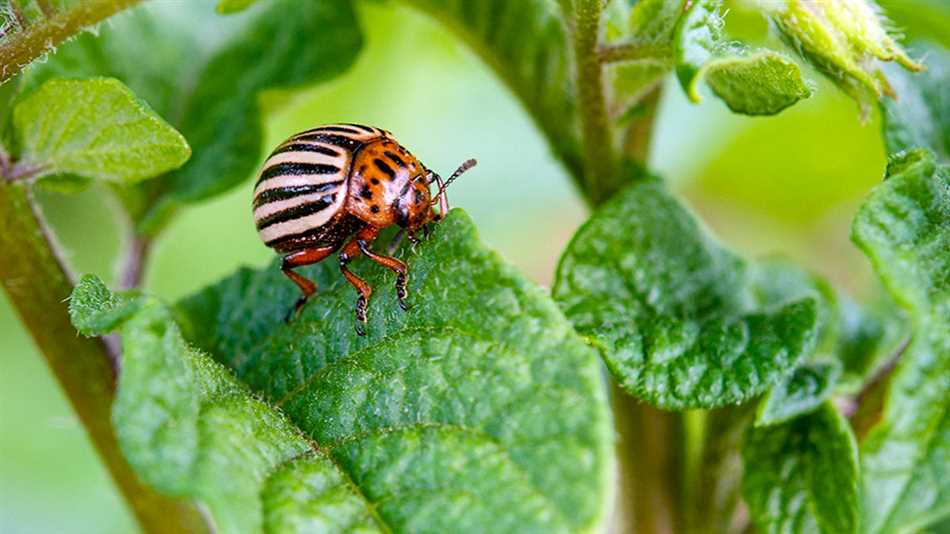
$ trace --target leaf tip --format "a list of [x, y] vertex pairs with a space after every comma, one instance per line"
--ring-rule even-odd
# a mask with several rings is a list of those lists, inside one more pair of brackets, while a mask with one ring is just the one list
[[87, 274], [80, 279], [69, 298], [69, 313], [71, 321], [80, 333], [86, 336], [103, 335], [115, 329], [133, 313], [141, 307], [142, 299], [139, 295], [132, 293], [114, 293], [95, 275]]

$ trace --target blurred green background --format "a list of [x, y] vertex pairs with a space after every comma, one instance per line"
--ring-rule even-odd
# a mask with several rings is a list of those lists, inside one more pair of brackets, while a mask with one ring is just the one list
[[[359, 10], [368, 43], [355, 68], [335, 82], [291, 95], [267, 95], [269, 147], [296, 131], [331, 121], [363, 122], [388, 128], [428, 166], [448, 173], [467, 157], [478, 157], [480, 165], [453, 186], [450, 199], [473, 215], [485, 241], [540, 284], [549, 284], [559, 252], [587, 213], [565, 172], [556, 164], [536, 129], [509, 92], [482, 63], [440, 25], [398, 4], [360, 3]], [[700, 105], [689, 104], [672, 80], [667, 81], [651, 159], [654, 170], [667, 177], [725, 242], [752, 256], [780, 250], [858, 294], [870, 281], [870, 270], [848, 240], [850, 218], [865, 192], [881, 179], [885, 164], [876, 115], [862, 126], [856, 105], [811, 72], [817, 83], [815, 96], [773, 118], [746, 118], [733, 115], [709, 94]], [[0, 533], [87, 533], [135, 532], [135, 527], [64, 398], [4, 295], [0, 297]], [[273, 258], [255, 234], [250, 213], [251, 180], [242, 187], [208, 204], [182, 212], [161, 241], [147, 275], [147, 288], [170, 301], [193, 291], [244, 264], [261, 266]], [[91, 272], [111, 280], [124, 232], [107, 193], [95, 188], [76, 196], [41, 194], [43, 207], [77, 272]], [[742, 32], [761, 37], [765, 25], [736, 15]]]

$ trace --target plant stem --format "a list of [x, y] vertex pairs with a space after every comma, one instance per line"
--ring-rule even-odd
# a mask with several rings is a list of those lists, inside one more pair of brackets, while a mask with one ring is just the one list
[[85, 27], [96, 24], [114, 14], [138, 3], [143, 0], [88, 0], [76, 3], [71, 9], [58, 13], [47, 19], [24, 28], [23, 30], [12, 35], [0, 46], [0, 84], [11, 78], [32, 61], [42, 56], [67, 39], [78, 33]]
[[600, 23], [602, 8], [602, 0], [574, 0], [572, 27], [579, 113], [583, 140], [585, 166], [584, 171], [584, 192], [594, 206], [601, 203], [622, 187], [626, 181], [617, 171], [614, 145], [607, 110], [604, 88], [603, 66], [599, 55]]
[[129, 245], [119, 273], [119, 286], [123, 289], [130, 289], [140, 287], [143, 278], [146, 262], [152, 247], [152, 238], [138, 234], [133, 227], [131, 232]]
[[643, 534], [665, 534], [683, 531], [679, 511], [683, 490], [683, 474], [686, 461], [683, 447], [685, 435], [681, 414], [661, 411], [637, 400], [613, 382], [612, 388], [613, 408], [617, 432], [619, 436], [617, 447], [619, 478], [616, 531]]
[[115, 380], [109, 356], [101, 339], [89, 339], [78, 336], [69, 319], [66, 303], [72, 289], [72, 283], [32, 203], [28, 188], [0, 179], [0, 250], [0, 280], [12, 303], [66, 394], [116, 484], [146, 532], [164, 533], [208, 531], [204, 520], [196, 509], [182, 502], [159, 495], [143, 485], [122, 456], [111, 425], [110, 413], [115, 391]]

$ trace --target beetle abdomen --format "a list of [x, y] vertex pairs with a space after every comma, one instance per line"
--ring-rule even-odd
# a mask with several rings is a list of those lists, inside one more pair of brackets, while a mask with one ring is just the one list
[[379, 129], [356, 125], [330, 125], [299, 133], [284, 142], [266, 160], [255, 188], [253, 203], [255, 223], [262, 239], [267, 246], [278, 248], [283, 243], [314, 234], [338, 214], [346, 201], [352, 160], [355, 153], [363, 144], [389, 134]]

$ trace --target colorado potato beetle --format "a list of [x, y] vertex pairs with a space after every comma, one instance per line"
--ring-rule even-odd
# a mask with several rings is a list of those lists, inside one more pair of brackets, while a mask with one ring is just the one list
[[[339, 267], [344, 277], [358, 292], [356, 308], [356, 331], [365, 336], [366, 306], [374, 289], [348, 269], [347, 265], [360, 254], [396, 273], [396, 289], [400, 306], [406, 310], [408, 266], [398, 259], [373, 252], [369, 247], [383, 229], [396, 224], [414, 244], [417, 232], [431, 222], [440, 220], [448, 211], [448, 202], [445, 189], [456, 178], [476, 164], [474, 159], [466, 160], [447, 181], [428, 169], [386, 130], [357, 124], [335, 124], [318, 127], [295, 134], [278, 146], [264, 163], [253, 193], [253, 214], [257, 229], [264, 243], [282, 256], [281, 271], [300, 288], [302, 294], [288, 314], [288, 320], [301, 310], [316, 290], [316, 284], [293, 269], [319, 262], [339, 250]], [[430, 186], [434, 183], [439, 187], [436, 195], [431, 197]]]

